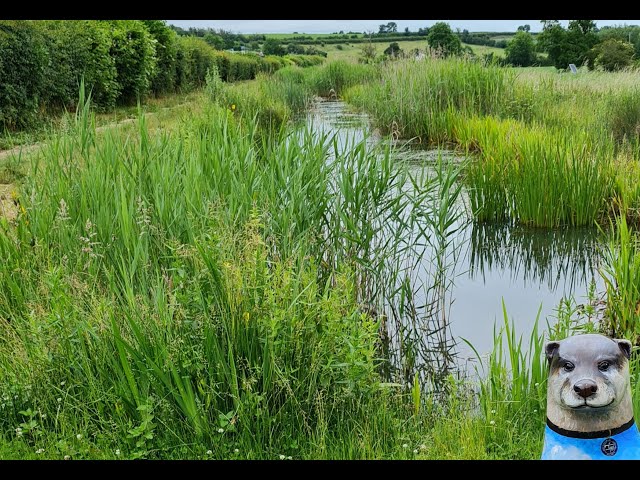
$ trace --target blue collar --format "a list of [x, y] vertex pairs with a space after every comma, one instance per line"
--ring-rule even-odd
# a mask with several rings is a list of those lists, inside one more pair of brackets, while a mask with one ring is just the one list
[[640, 433], [633, 419], [616, 428], [592, 432], [579, 432], [562, 429], [548, 420], [545, 428], [543, 449], [541, 457], [544, 460], [560, 459], [564, 460], [579, 459], [599, 459], [603, 460], [626, 459], [640, 459]]

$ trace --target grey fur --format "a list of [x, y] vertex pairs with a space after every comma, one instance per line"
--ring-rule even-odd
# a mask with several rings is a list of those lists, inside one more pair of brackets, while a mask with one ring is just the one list
[[560, 341], [550, 341], [545, 346], [545, 351], [549, 364], [549, 371], [547, 387], [547, 416], [550, 421], [563, 429], [581, 432], [590, 432], [616, 428], [633, 418], [633, 413], [629, 369], [629, 359], [632, 345], [628, 340], [614, 339], [598, 334], [575, 335]]

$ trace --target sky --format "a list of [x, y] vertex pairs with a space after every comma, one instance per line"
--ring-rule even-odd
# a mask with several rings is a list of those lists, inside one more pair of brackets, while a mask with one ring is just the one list
[[[184, 28], [195, 27], [221, 29], [237, 33], [333, 33], [341, 30], [345, 32], [352, 31], [357, 32], [378, 31], [380, 25], [393, 21], [397, 23], [398, 31], [402, 32], [407, 26], [412, 31], [416, 31], [420, 28], [428, 27], [439, 21], [446, 21], [454, 30], [458, 28], [472, 31], [503, 31], [507, 32], [516, 31], [517, 27], [521, 25], [529, 24], [532, 32], [541, 32], [542, 25], [539, 20], [168, 20], [168, 23]], [[640, 24], [640, 20], [630, 20], [595, 20], [598, 27], [609, 25]], [[561, 24], [566, 27], [569, 20], [560, 20]]]

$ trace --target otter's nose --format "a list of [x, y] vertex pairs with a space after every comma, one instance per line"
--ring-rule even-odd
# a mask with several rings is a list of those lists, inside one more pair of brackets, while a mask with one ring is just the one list
[[575, 392], [582, 397], [586, 399], [597, 392], [597, 386], [595, 382], [591, 380], [584, 379], [577, 382], [573, 387]]

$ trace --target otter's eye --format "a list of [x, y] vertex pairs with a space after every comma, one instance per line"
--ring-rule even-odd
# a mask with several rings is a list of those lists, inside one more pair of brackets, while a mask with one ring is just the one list
[[563, 366], [563, 370], [566, 372], [570, 372], [574, 370], [575, 366], [570, 362], [566, 362]]
[[598, 369], [603, 372], [608, 370], [611, 364], [607, 361], [603, 361], [598, 364]]

